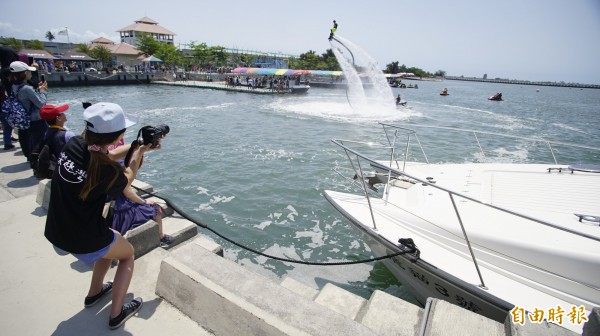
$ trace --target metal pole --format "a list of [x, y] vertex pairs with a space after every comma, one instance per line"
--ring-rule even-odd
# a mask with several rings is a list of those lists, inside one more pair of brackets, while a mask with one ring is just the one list
[[460, 225], [470, 253], [475, 266], [479, 277], [481, 282], [480, 287], [484, 289], [488, 289], [485, 285], [479, 268], [475, 257], [469, 240], [465, 229], [464, 228], [461, 218], [454, 200], [452, 193], [448, 193], [450, 197]]

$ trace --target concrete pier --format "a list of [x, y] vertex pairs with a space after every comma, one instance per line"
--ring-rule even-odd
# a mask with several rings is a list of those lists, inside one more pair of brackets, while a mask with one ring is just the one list
[[152, 82], [152, 84], [158, 84], [175, 86], [196, 87], [196, 88], [209, 89], [236, 92], [265, 95], [272, 95], [287, 94], [294, 93], [293, 88], [287, 89], [280, 91], [273, 90], [266, 88], [253, 88], [245, 86], [231, 86], [225, 85], [224, 81], [217, 82], [197, 81], [192, 80], [184, 81], [161, 81], [157, 80]]
[[[224, 258], [222, 247], [198, 232], [194, 224], [180, 217], [165, 205], [164, 231], [177, 239], [170, 249], [159, 248], [157, 224], [151, 221], [128, 233], [126, 237], [135, 247], [136, 257], [134, 274], [127, 297], [140, 296], [145, 300], [142, 309], [122, 327], [114, 331], [109, 331], [108, 322], [111, 302], [108, 297], [92, 308], [84, 308], [83, 301], [90, 283], [91, 268], [69, 255], [59, 256], [43, 236], [50, 180], [36, 180], [17, 145], [16, 149], [0, 152], [0, 225], [2, 229], [0, 263], [3, 270], [0, 285], [0, 329], [4, 335], [289, 335], [566, 335], [576, 334], [554, 325], [541, 324], [521, 326], [510, 323], [501, 324], [446, 302], [432, 299], [422, 308], [380, 291], [375, 291], [368, 300], [330, 284], [316, 290], [290, 278], [273, 280]], [[598, 335], [598, 314], [592, 315], [585, 335]], [[135, 185], [151, 192], [152, 186], [137, 180]], [[112, 279], [116, 268], [112, 267], [106, 280]]]

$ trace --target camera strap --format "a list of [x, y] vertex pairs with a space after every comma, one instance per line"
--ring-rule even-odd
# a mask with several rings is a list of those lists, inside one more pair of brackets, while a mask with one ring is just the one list
[[[136, 138], [131, 144], [130, 148], [128, 151], [124, 160], [124, 163], [125, 167], [129, 167], [131, 158], [132, 158], [133, 154], [139, 147], [141, 143], [139, 140], [142, 130], [140, 129]], [[138, 169], [142, 166], [143, 160], [143, 156], [142, 159], [140, 163], [139, 164]]]

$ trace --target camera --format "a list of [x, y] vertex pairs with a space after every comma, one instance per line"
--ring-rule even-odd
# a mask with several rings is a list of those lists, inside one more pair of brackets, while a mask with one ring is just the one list
[[170, 129], [166, 124], [162, 124], [154, 127], [152, 126], [145, 126], [140, 130], [142, 139], [143, 145], [151, 144], [151, 148], [155, 148], [158, 144], [159, 140], [164, 136], [169, 133]]

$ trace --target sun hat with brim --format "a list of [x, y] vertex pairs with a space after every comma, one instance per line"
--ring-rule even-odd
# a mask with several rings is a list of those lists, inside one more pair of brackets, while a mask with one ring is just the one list
[[38, 69], [23, 62], [19, 61], [14, 61], [9, 65], [10, 72], [15, 73], [27, 71], [35, 71]]
[[69, 104], [59, 105], [45, 104], [40, 110], [40, 114], [41, 118], [47, 121], [51, 121], [55, 120], [56, 117], [65, 111], [69, 108]]
[[92, 105], [85, 109], [83, 116], [87, 124], [86, 129], [94, 133], [103, 134], [112, 133], [121, 131], [133, 125], [138, 121], [134, 118], [126, 117], [122, 109], [118, 104], [112, 103], [100, 102]]

